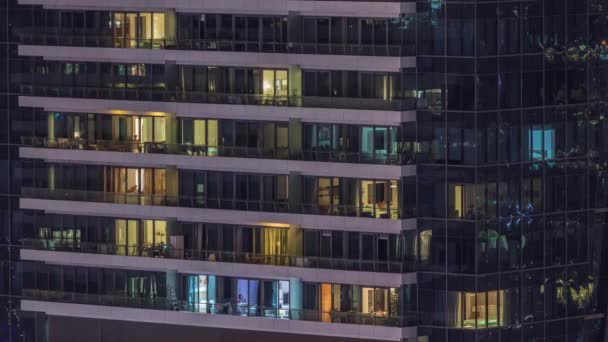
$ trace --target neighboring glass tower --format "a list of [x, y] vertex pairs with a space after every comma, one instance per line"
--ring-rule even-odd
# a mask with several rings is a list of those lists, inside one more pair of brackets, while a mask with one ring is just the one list
[[243, 341], [433, 341], [602, 341], [608, 337], [608, 108], [608, 0], [453, 0], [385, 1], [269, 0], [254, 1], [38, 0], [4, 0], [0, 5], [0, 112], [6, 119], [0, 134], [5, 180], [0, 187], [2, 225], [0, 341]]
[[429, 244], [429, 257], [418, 262], [418, 335], [437, 341], [600, 341], [605, 338], [607, 247], [606, 226], [606, 163], [607, 141], [606, 104], [608, 48], [606, 37], [608, 1], [535, 1], [418, 1], [417, 6], [417, 89], [422, 99], [417, 102], [418, 141], [424, 156], [417, 159], [418, 191], [418, 233], [420, 245]]

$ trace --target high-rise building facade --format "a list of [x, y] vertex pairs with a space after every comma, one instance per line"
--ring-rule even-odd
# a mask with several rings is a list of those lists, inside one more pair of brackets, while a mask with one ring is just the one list
[[608, 0], [361, 0], [339, 1], [317, 0], [2, 0], [0, 14], [0, 112], [5, 121], [0, 136], [3, 181], [0, 186], [1, 228], [0, 337], [7, 341], [246, 341], [451, 341], [604, 341], [608, 334]]

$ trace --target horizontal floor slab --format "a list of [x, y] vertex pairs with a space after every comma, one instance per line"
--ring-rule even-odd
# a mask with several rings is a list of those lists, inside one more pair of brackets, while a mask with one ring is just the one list
[[324, 1], [302, 0], [173, 0], [106, 0], [102, 1], [96, 0], [18, 0], [18, 4], [42, 5], [47, 8], [122, 10], [158, 10], [175, 9], [180, 12], [223, 13], [286, 15], [290, 12], [296, 12], [302, 15], [315, 16], [349, 16], [372, 17], [397, 17], [402, 13], [416, 13], [416, 4], [411, 2], [349, 1]]
[[323, 336], [334, 336], [347, 337], [355, 339], [364, 338], [391, 341], [400, 341], [404, 338], [417, 336], [417, 327], [409, 327], [405, 328], [317, 322], [256, 317], [248, 317], [229, 315], [217, 315], [178, 311], [168, 311], [107, 306], [63, 303], [32, 300], [21, 300], [21, 311], [43, 312], [51, 316], [61, 316], [117, 320], [188, 326], [209, 327], [247, 330], [256, 331], [266, 331]]
[[297, 225], [303, 228], [329, 230], [386, 233], [398, 234], [403, 230], [416, 229], [416, 219], [403, 219], [399, 220], [358, 217], [349, 217], [322, 215], [284, 213], [195, 208], [122, 204], [94, 202], [72, 201], [26, 198], [20, 198], [19, 203], [21, 209], [41, 210], [51, 213], [94, 216], [170, 220], [193, 222], [252, 225], [270, 225], [274, 224], [291, 225]]
[[65, 163], [97, 164], [136, 167], [174, 167], [182, 169], [243, 172], [275, 174], [287, 174], [295, 172], [305, 175], [312, 175], [328, 177], [345, 177], [369, 179], [398, 179], [405, 176], [411, 176], [417, 174], [415, 165], [400, 166], [396, 165], [382, 165], [308, 161], [249, 158], [219, 157], [196, 156], [163, 154], [136, 153], [45, 148], [19, 147], [19, 158], [40, 159], [48, 161]]
[[355, 284], [365, 286], [378, 286], [399, 287], [404, 284], [411, 284], [416, 283], [417, 278], [415, 273], [389, 273], [333, 270], [327, 269], [233, 263], [146, 257], [107, 255], [21, 249], [20, 256], [22, 260], [40, 261], [51, 264], [106, 268], [127, 269], [151, 271], [175, 271], [186, 274], [205, 274], [234, 277], [273, 279], [283, 279], [296, 278], [306, 282]]
[[404, 122], [414, 122], [416, 118], [416, 111], [388, 111], [353, 109], [314, 108], [300, 107], [218, 104], [142, 101], [90, 99], [53, 97], [19, 96], [19, 106], [42, 108], [46, 111], [57, 111], [95, 113], [110, 113], [118, 111], [137, 112], [156, 112], [175, 113], [179, 117], [223, 119], [262, 120], [287, 122], [294, 117], [304, 122], [335, 123], [365, 125], [399, 125]]
[[41, 56], [46, 60], [69, 61], [88, 61], [120, 63], [139, 63], [162, 64], [170, 62], [180, 65], [204, 65], [267, 68], [288, 68], [292, 65], [297, 65], [303, 69], [342, 70], [398, 72], [402, 69], [415, 67], [416, 63], [415, 57], [396, 57], [300, 54], [284, 53], [263, 53], [220, 51], [197, 51], [158, 49], [144, 49], [79, 47], [19, 45], [18, 52], [20, 56]]

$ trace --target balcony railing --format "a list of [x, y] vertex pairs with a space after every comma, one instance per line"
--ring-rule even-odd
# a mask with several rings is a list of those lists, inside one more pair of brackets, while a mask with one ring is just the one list
[[408, 316], [393, 316], [380, 313], [364, 313], [352, 311], [344, 312], [333, 311], [323, 312], [316, 310], [294, 309], [284, 309], [276, 307], [267, 307], [259, 305], [243, 307], [233, 302], [227, 302], [202, 304], [160, 297], [136, 297], [116, 295], [96, 294], [90, 294], [70, 292], [30, 289], [22, 289], [23, 299], [67, 303], [121, 307], [144, 309], [191, 312], [205, 314], [244, 316], [292, 320], [298, 320], [329, 323], [340, 323], [392, 327], [401, 328], [399, 327], [415, 326], [417, 322], [415, 313]]
[[336, 205], [332, 207], [321, 206], [317, 204], [303, 203], [295, 204], [283, 201], [243, 200], [237, 199], [215, 198], [209, 198], [201, 196], [177, 196], [155, 195], [136, 193], [117, 193], [98, 191], [62, 189], [54, 189], [30, 187], [21, 187], [21, 197], [28, 198], [73, 201], [98, 202], [120, 204], [164, 206], [245, 211], [304, 214], [389, 219], [410, 218], [412, 213], [408, 211], [405, 215], [398, 209], [375, 208], [368, 206], [346, 205]]
[[177, 249], [165, 244], [161, 245], [119, 245], [111, 243], [86, 242], [78, 241], [46, 239], [22, 239], [22, 245], [24, 249], [42, 250], [94, 254], [151, 257], [188, 260], [194, 260], [212, 262], [222, 262], [279, 266], [296, 267], [322, 269], [333, 269], [347, 271], [355, 271], [393, 273], [406, 273], [415, 271], [415, 260], [393, 261], [365, 260], [356, 259], [277, 255], [262, 255], [251, 253], [244, 253], [188, 249]]
[[170, 144], [163, 142], [148, 142], [101, 140], [74, 139], [60, 138], [50, 141], [46, 138], [38, 137], [21, 137], [22, 145], [37, 147], [82, 150], [122, 152], [200, 156], [249, 158], [278, 159], [285, 160], [319, 161], [372, 164], [401, 165], [414, 163], [414, 153], [372, 154], [357, 152], [347, 152], [327, 150], [315, 150], [303, 151], [297, 154], [289, 153], [288, 148], [278, 148], [267, 150], [246, 147], [208, 146], [188, 144]]
[[132, 39], [128, 38], [114, 38], [110, 36], [80, 35], [75, 35], [71, 33], [48, 33], [39, 32], [35, 33], [22, 33], [17, 35], [18, 43], [30, 45], [60, 46], [81, 47], [116, 48], [167, 49], [206, 51], [219, 51], [265, 53], [313, 54], [322, 55], [343, 55], [393, 57], [415, 56], [415, 44], [407, 46], [393, 45], [339, 44], [288, 42], [271, 42], [232, 40], [186, 39], [179, 40], [162, 38], [161, 39], [143, 38]]
[[20, 89], [20, 95], [52, 97], [101, 99], [143, 101], [177, 102], [215, 104], [244, 105], [277, 106], [321, 108], [351, 109], [391, 111], [401, 111], [414, 110], [416, 105], [416, 98], [401, 99], [361, 98], [337, 97], [303, 96], [293, 96], [231, 93], [214, 93], [194, 91], [170, 90], [159, 88], [130, 88], [118, 87], [114, 88], [104, 87], [72, 87], [45, 85], [29, 85], [21, 84]]

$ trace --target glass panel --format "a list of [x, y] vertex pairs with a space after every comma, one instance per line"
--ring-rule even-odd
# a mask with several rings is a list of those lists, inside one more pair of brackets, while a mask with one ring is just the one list
[[278, 300], [279, 318], [289, 318], [290, 302], [290, 292], [289, 281], [279, 281]]
[[327, 178], [318, 178], [319, 185], [318, 192], [318, 208], [321, 213], [328, 213], [330, 208], [331, 184], [331, 179]]
[[208, 276], [204, 275], [200, 275], [198, 276], [189, 276], [189, 302], [195, 304], [195, 311], [202, 312], [206, 312], [206, 306], [208, 298]]
[[154, 240], [154, 221], [152, 220], [144, 220], [142, 221], [143, 225], [143, 245], [146, 246], [153, 246], [155, 241]]
[[210, 275], [209, 277], [208, 275], [207, 288], [207, 303], [211, 304], [215, 304], [216, 302], [216, 277], [212, 275]]
[[276, 127], [277, 131], [277, 142], [276, 147], [279, 149], [284, 149], [288, 148], [288, 127], [284, 126], [278, 126]]
[[487, 326], [487, 316], [486, 297], [487, 293], [485, 292], [480, 292], [482, 293], [477, 293], [476, 298], [477, 296], [477, 300], [474, 313], [477, 319], [477, 328], [486, 328]]
[[208, 132], [207, 139], [208, 139], [207, 143], [209, 147], [209, 149], [208, 153], [211, 157], [217, 155], [218, 137], [218, 121], [216, 120], [209, 120], [207, 121], [208, 125]]
[[374, 205], [375, 201], [374, 197], [375, 193], [374, 188], [374, 181], [362, 180], [360, 189], [361, 193], [361, 198], [363, 207], [361, 208], [362, 216], [369, 217], [374, 217]]
[[127, 223], [128, 226], [127, 229], [128, 230], [127, 241], [129, 249], [128, 254], [131, 255], [138, 255], [139, 240], [138, 227], [138, 222], [134, 220], [128, 220]]
[[[248, 280], [244, 279], [238, 279], [237, 282], [237, 310], [240, 315], [247, 315], [248, 309], [249, 297]], [[225, 279], [225, 281], [229, 281], [229, 279]]]
[[448, 327], [462, 328], [462, 322], [463, 324], [462, 315], [463, 314], [462, 301], [463, 297], [461, 292], [448, 291]]
[[374, 302], [375, 304], [374, 288], [363, 287], [362, 290], [362, 313], [367, 314], [369, 314], [374, 313], [375, 309]]
[[[154, 141], [153, 130], [153, 118], [151, 117], [141, 117], [140, 141], [143, 143], [147, 142], [151, 142]], [[135, 139], [133, 140], [137, 140], [139, 139]]]
[[394, 219], [398, 219], [399, 217], [399, 186], [398, 181], [395, 180], [391, 180], [390, 183], [389, 193], [390, 213], [390, 218]]
[[205, 146], [206, 144], [206, 121], [204, 120], [194, 120], [194, 145], [200, 145]]
[[257, 312], [258, 308], [259, 303], [260, 305], [259, 296], [259, 280], [249, 280], [249, 295], [248, 297], [249, 301], [248, 305], [249, 309], [249, 314], [253, 315]]
[[488, 291], [487, 306], [487, 319], [488, 327], [494, 327], [498, 326], [498, 309], [499, 307], [497, 291]]
[[137, 13], [126, 13], [123, 31], [124, 35], [126, 39], [126, 46], [132, 48], [137, 47], [137, 39], [136, 41], [137, 35]]
[[466, 328], [475, 329], [476, 325], [476, 321], [478, 314], [476, 304], [476, 297], [475, 293], [463, 293], [464, 301], [464, 318], [463, 327]]
[[155, 117], [154, 120], [154, 138], [153, 138], [155, 142], [165, 142], [166, 140], [166, 131], [165, 127], [166, 123], [166, 119], [163, 117]]
[[118, 248], [117, 253], [119, 255], [126, 255], [126, 250], [125, 248], [127, 244], [127, 225], [126, 220], [116, 220], [115, 225], [115, 243]]
[[332, 306], [331, 294], [332, 290], [331, 284], [323, 283], [321, 286], [321, 321], [327, 323], [331, 322], [330, 314]]
[[[153, 169], [154, 173], [154, 189], [153, 194], [158, 195], [165, 195], [166, 191], [166, 185], [165, 174], [166, 174], [164, 169]], [[151, 171], [153, 170], [148, 170]]]
[[125, 37], [125, 24], [124, 13], [113, 13], [113, 24], [112, 22], [113, 36], [116, 41], [115, 40], [116, 47], [122, 47], [123, 41], [124, 35]]
[[167, 245], [167, 225], [166, 221], [154, 221], [155, 223], [155, 235], [154, 239], [156, 244], [159, 245]]
[[374, 145], [374, 128], [372, 127], [362, 127], [361, 136], [361, 151], [363, 155], [362, 157], [366, 157], [369, 158], [373, 157]]
[[331, 256], [331, 240], [332, 236], [331, 232], [324, 232], [321, 234], [320, 249], [320, 256], [326, 258], [330, 258]]
[[460, 184], [449, 184], [448, 190], [448, 194], [450, 201], [448, 211], [449, 209], [449, 217], [456, 217], [460, 218], [464, 216], [463, 212], [464, 208], [464, 185]]
[[337, 284], [333, 284], [333, 297], [332, 310], [335, 311], [340, 311], [341, 305], [340, 306], [341, 294], [341, 285]]
[[139, 47], [149, 47], [152, 37], [152, 13], [147, 12], [139, 13], [137, 24], [137, 37], [139, 41]]
[[134, 169], [130, 168], [126, 170], [126, 185], [127, 193], [136, 193], [140, 191], [139, 182], [139, 174], [138, 169]]
[[376, 127], [374, 131], [374, 138], [373, 142], [374, 148], [374, 152], [377, 158], [386, 158], [388, 151], [388, 132], [387, 128], [381, 127]]
[[376, 315], [385, 316], [388, 314], [388, 289], [382, 289], [376, 288], [374, 292], [374, 312]]
[[387, 205], [388, 197], [388, 182], [384, 181], [376, 181], [374, 188], [375, 193], [374, 196], [374, 204], [376, 211], [375, 217], [382, 218], [389, 218], [388, 211], [388, 203]]
[[288, 95], [288, 72], [285, 70], [277, 70], [276, 72], [275, 89], [275, 95], [277, 96], [284, 97]]
[[165, 37], [165, 14], [163, 13], [154, 13], [153, 15], [152, 32], [153, 30], [152, 36], [155, 40], [158, 39], [164, 39]]
[[272, 97], [274, 94], [274, 70], [263, 70], [263, 93], [264, 97]]

